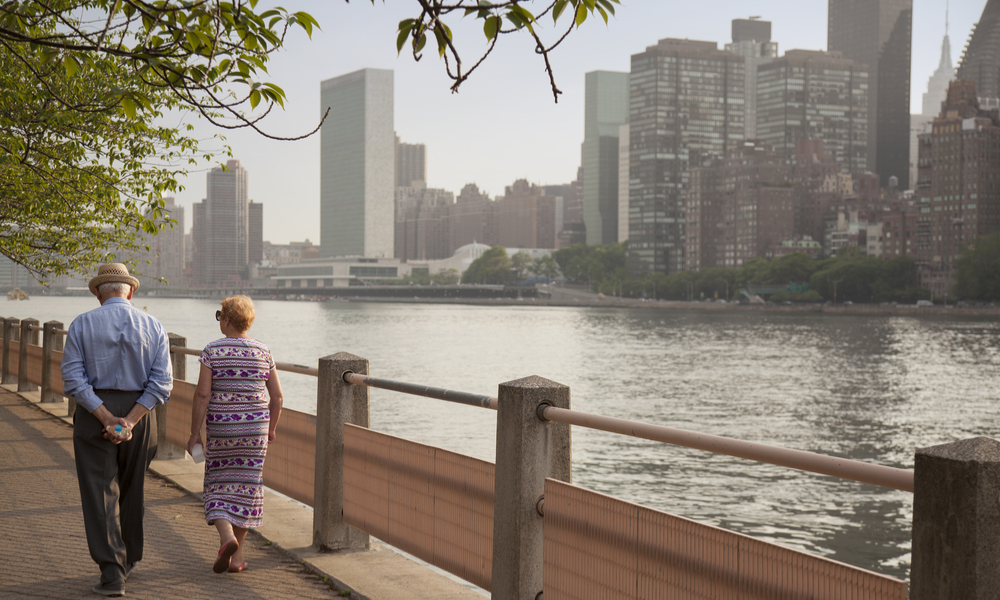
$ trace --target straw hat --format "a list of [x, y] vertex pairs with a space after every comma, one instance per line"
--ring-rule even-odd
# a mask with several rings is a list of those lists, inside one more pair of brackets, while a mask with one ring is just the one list
[[98, 295], [98, 286], [105, 283], [114, 282], [120, 282], [129, 284], [135, 292], [140, 286], [138, 279], [130, 275], [125, 265], [121, 263], [101, 264], [98, 269], [98, 274], [89, 282], [88, 286], [93, 295]]

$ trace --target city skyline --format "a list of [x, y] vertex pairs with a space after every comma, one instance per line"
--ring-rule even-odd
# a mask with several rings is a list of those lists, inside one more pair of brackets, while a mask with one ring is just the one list
[[[274, 59], [270, 72], [288, 93], [287, 108], [265, 121], [269, 134], [297, 135], [315, 127], [319, 103], [318, 82], [362, 68], [390, 68], [396, 72], [395, 131], [407, 143], [427, 145], [427, 186], [457, 192], [469, 182], [495, 198], [510, 181], [521, 178], [543, 185], [568, 183], [576, 178], [584, 127], [584, 73], [595, 70], [628, 71], [630, 58], [665, 36], [716, 42], [721, 50], [731, 39], [731, 20], [759, 15], [773, 23], [772, 38], [782, 49], [826, 49], [828, 2], [742, 2], [717, 0], [696, 6], [623, 5], [606, 28], [602, 22], [588, 23], [552, 55], [557, 84], [564, 93], [554, 105], [545, 74], [526, 40], [510, 40], [453, 96], [441, 64], [432, 53], [416, 64], [407, 53], [395, 57], [395, 22], [409, 15], [400, 7], [337, 4], [311, 9], [324, 28], [311, 42], [301, 35], [289, 41], [289, 50]], [[276, 208], [264, 224], [264, 239], [276, 243], [307, 239], [319, 243], [319, 135], [295, 143], [270, 141], [253, 132], [227, 132], [235, 157], [255, 174], [255, 198]], [[938, 64], [944, 29], [944, 3], [914, 0], [911, 112], [918, 112], [927, 80]], [[952, 61], [957, 65], [969, 35], [986, 2], [951, 2], [949, 34], [952, 40]], [[204, 169], [185, 179], [186, 189], [176, 195], [181, 206], [189, 206], [205, 197]], [[470, 59], [481, 38], [481, 30], [456, 27], [458, 40], [466, 42]], [[336, 57], [318, 65], [313, 56]], [[215, 132], [198, 125], [201, 137]]]

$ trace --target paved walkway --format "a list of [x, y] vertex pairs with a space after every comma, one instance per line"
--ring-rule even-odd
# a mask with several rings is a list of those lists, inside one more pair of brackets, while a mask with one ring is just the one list
[[[88, 553], [73, 454], [72, 427], [12, 393], [0, 388], [0, 592], [0, 598], [98, 599], [90, 588], [99, 580], [99, 572]], [[341, 598], [335, 590], [254, 532], [248, 534], [245, 555], [250, 568], [241, 574], [213, 574], [211, 567], [217, 551], [217, 534], [205, 524], [201, 502], [165, 480], [152, 475], [146, 475], [145, 558], [130, 575], [125, 597], [156, 599], [236, 598], [240, 599]]]

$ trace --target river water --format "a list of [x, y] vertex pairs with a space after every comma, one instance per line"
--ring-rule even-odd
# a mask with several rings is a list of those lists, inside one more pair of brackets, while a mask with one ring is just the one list
[[[498, 383], [536, 374], [570, 386], [573, 409], [911, 469], [916, 449], [977, 436], [997, 437], [1000, 421], [996, 395], [1000, 357], [1000, 319], [984, 317], [877, 316], [685, 310], [660, 308], [625, 309], [274, 301], [260, 300], [250, 334], [268, 344], [276, 360], [315, 366], [318, 357], [344, 351], [369, 359], [371, 375], [495, 396]], [[576, 485], [896, 577], [908, 578], [912, 494], [580, 428], [573, 429], [573, 478]], [[493, 411], [372, 389], [371, 427], [391, 434], [493, 461], [496, 417]], [[187, 337], [189, 347], [199, 348], [220, 336], [214, 317], [217, 301], [137, 297], [132, 302], [158, 317], [170, 331]], [[71, 322], [74, 316], [98, 305], [92, 297], [33, 297], [29, 302], [7, 303], [7, 316]], [[287, 408], [315, 413], [316, 379], [282, 372]], [[188, 359], [189, 380], [198, 376], [194, 357]]]

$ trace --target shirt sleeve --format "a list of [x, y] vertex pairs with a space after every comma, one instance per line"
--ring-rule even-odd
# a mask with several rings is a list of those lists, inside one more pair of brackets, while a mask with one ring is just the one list
[[142, 395], [137, 402], [149, 410], [153, 410], [157, 405], [162, 404], [169, 400], [170, 393], [172, 389], [173, 379], [170, 361], [169, 342], [168, 336], [161, 326], [157, 331], [158, 336], [151, 350], [152, 356], [152, 362], [148, 378]]
[[207, 345], [203, 350], [203, 351], [199, 357], [198, 361], [207, 367], [211, 368], [211, 354], [209, 349], [211, 345]]
[[83, 351], [79, 332], [80, 328], [75, 320], [70, 326], [65, 343], [61, 367], [64, 393], [73, 396], [78, 404], [90, 412], [94, 411], [104, 402], [95, 394], [87, 376], [85, 369]]

